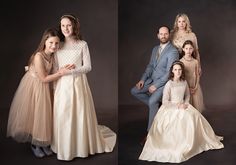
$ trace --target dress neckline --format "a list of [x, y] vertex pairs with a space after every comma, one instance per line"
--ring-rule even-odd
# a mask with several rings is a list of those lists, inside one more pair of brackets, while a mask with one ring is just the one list
[[190, 58], [192, 59], [186, 59], [184, 56], [183, 58], [184, 60], [188, 62], [189, 62], [193, 61], [193, 57]]
[[52, 55], [51, 54], [48, 58], [45, 52], [42, 52], [42, 57], [49, 63], [51, 63], [52, 59]]

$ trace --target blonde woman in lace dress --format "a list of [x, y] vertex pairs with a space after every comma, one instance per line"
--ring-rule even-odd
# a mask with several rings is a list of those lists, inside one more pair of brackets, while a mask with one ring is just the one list
[[51, 144], [52, 136], [52, 110], [50, 90], [49, 86], [49, 82], [53, 81], [57, 79], [63, 75], [68, 71], [70, 67], [68, 66], [59, 70], [55, 74], [50, 74], [52, 67], [54, 54], [59, 47], [60, 40], [58, 31], [54, 29], [47, 29], [44, 33], [42, 37], [41, 41], [37, 49], [30, 58], [29, 62], [29, 66], [27, 71], [21, 80], [10, 107], [7, 131], [7, 135], [13, 138], [19, 142], [28, 142], [32, 143], [31, 148], [36, 157], [43, 157], [46, 155], [51, 155], [52, 151], [47, 147]]
[[153, 122], [152, 126], [148, 133], [147, 140], [145, 144], [139, 159], [149, 161], [165, 162], [178, 163], [183, 162], [200, 153], [204, 151], [225, 148], [221, 141], [224, 137], [217, 136], [211, 126], [201, 113], [192, 106], [189, 102], [190, 97], [188, 84], [184, 78], [184, 64], [179, 61], [176, 62], [174, 62], [170, 70], [170, 80], [166, 84], [164, 88], [162, 102], [163, 103], [156, 115]]
[[182, 51], [183, 57], [179, 60], [182, 61], [184, 63], [185, 67], [185, 71], [186, 79], [188, 83], [190, 89], [190, 93], [191, 97], [190, 102], [195, 108], [201, 112], [204, 110], [203, 96], [201, 88], [199, 81], [200, 77], [198, 73], [199, 64], [198, 60], [195, 59], [194, 45], [192, 41], [188, 40], [186, 41], [185, 41], [182, 48], [184, 50]]
[[183, 43], [187, 40], [191, 40], [193, 42], [195, 49], [196, 59], [198, 60], [199, 64], [199, 73], [201, 76], [201, 67], [200, 56], [199, 51], [197, 38], [194, 32], [192, 32], [190, 21], [187, 15], [183, 13], [182, 14], [178, 14], [175, 19], [173, 30], [171, 32], [171, 40], [173, 44], [179, 51], [180, 55], [182, 54], [182, 47]]
[[110, 152], [113, 150], [116, 140], [116, 134], [107, 127], [98, 125], [92, 96], [87, 79], [86, 73], [88, 73], [91, 69], [90, 53], [89, 52], [88, 45], [85, 41], [81, 39], [79, 31], [79, 21], [73, 14], [66, 14], [61, 17], [60, 22], [60, 28], [62, 35], [62, 43], [61, 48], [56, 55], [56, 62], [59, 68], [66, 64], [74, 64], [76, 68], [66, 73], [67, 75], [58, 80], [55, 88], [54, 97], [54, 111], [53, 118], [54, 116], [53, 142], [51, 146], [52, 150], [56, 153], [59, 160], [71, 160], [76, 157], [80, 157], [83, 158], [96, 153]]

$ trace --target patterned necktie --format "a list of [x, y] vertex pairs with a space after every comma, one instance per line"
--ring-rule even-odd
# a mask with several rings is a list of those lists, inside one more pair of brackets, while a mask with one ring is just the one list
[[157, 53], [157, 60], [159, 60], [162, 50], [162, 47], [160, 45]]

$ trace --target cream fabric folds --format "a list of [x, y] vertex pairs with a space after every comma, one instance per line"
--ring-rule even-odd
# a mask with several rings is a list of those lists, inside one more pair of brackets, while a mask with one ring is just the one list
[[177, 108], [177, 104], [184, 101], [188, 100], [189, 98], [188, 88], [186, 81], [177, 83], [169, 80], [166, 85], [164, 90], [163, 97], [163, 104], [160, 108], [155, 117], [154, 121], [150, 130], [148, 134], [147, 139], [139, 159], [142, 160], [152, 161], [165, 162], [177, 163], [185, 161], [194, 156], [204, 151], [212, 149], [219, 149], [224, 147], [222, 143], [220, 142], [223, 138], [216, 135], [215, 134], [212, 128], [205, 118], [194, 107], [189, 104], [188, 108], [186, 110]]
[[72, 45], [65, 45], [57, 54], [58, 67], [62, 67], [67, 64], [76, 64], [76, 69], [72, 73], [63, 77], [57, 81], [57, 83], [54, 95], [54, 107], [53, 118], [54, 116], [53, 142], [51, 147], [54, 152], [57, 153], [57, 158], [61, 160], [71, 160], [75, 157], [86, 157], [91, 154], [107, 152], [111, 152], [113, 149], [116, 142], [116, 134], [111, 130], [105, 126], [98, 125], [92, 96], [87, 79], [85, 72], [86, 73], [91, 70], [91, 65], [89, 52], [86, 41], [79, 41]]

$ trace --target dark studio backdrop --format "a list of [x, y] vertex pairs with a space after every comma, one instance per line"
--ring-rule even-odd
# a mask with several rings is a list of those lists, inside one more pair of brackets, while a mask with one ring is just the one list
[[[24, 144], [18, 143], [11, 139], [6, 137], [6, 132], [7, 122], [10, 105], [21, 79], [25, 73], [24, 66], [27, 65], [29, 58], [36, 49], [42, 37], [44, 30], [50, 27], [58, 26], [61, 16], [66, 13], [72, 13], [79, 17], [81, 26], [81, 33], [84, 39], [88, 44], [90, 52], [92, 67], [92, 71], [87, 74], [89, 84], [92, 92], [99, 124], [106, 125], [117, 133], [117, 129], [118, 89], [118, 4], [117, 0], [53, 0], [25, 1], [9, 0], [1, 3], [0, 10], [0, 28], [1, 34], [0, 55], [0, 150], [1, 164], [18, 164], [18, 162], [25, 164], [65, 164], [68, 162], [61, 162], [56, 159], [56, 155], [40, 159], [35, 158], [30, 150], [29, 144]], [[95, 163], [100, 164], [117, 164], [118, 150], [117, 144], [113, 152], [108, 154], [97, 154], [84, 159], [77, 158], [69, 163], [71, 164], [83, 164], [90, 165]]]
[[192, 1], [186, 0], [128, 0], [130, 1], [120, 0], [119, 3], [119, 105], [138, 105], [143, 103], [140, 102], [130, 94], [130, 90], [140, 79], [150, 59], [152, 48], [159, 42], [156, 36], [159, 27], [163, 25], [168, 25], [172, 30], [175, 18], [178, 13], [186, 13], [189, 17], [192, 27], [193, 32], [195, 33], [198, 39], [202, 68], [201, 86], [203, 91], [204, 101], [207, 107], [232, 107], [235, 105], [236, 95], [236, 78], [235, 74], [236, 70], [236, 20], [236, 2], [233, 0], [213, 0], [215, 1], [205, 0]]
[[118, 64], [117, 60], [118, 56], [118, 7], [118, 3], [114, 0], [59, 0], [24, 1], [13, 1], [11, 0], [6, 2], [7, 5], [1, 5], [0, 9], [1, 27], [1, 39], [0, 82], [0, 110], [9, 111], [9, 107], [13, 98], [15, 92], [24, 73], [24, 67], [27, 63], [30, 56], [37, 47], [41, 39], [44, 30], [49, 27], [58, 26], [60, 18], [64, 13], [72, 13], [79, 17], [81, 26], [81, 31], [83, 38], [88, 44], [90, 51], [92, 66], [92, 71], [87, 74], [90, 86], [95, 104], [97, 113], [105, 113], [116, 116], [117, 111], [118, 97], [117, 91], [118, 89]]

